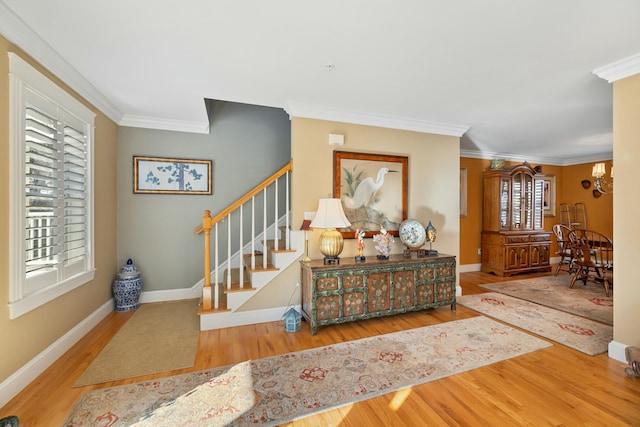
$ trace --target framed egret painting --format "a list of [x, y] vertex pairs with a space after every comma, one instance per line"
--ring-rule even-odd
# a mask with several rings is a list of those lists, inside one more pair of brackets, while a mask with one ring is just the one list
[[177, 194], [212, 195], [212, 160], [194, 160], [133, 156], [134, 193], [159, 194]]
[[338, 151], [334, 151], [334, 197], [341, 199], [344, 212], [352, 225], [348, 228], [340, 229], [344, 238], [355, 238], [355, 230], [364, 231], [367, 238], [379, 233], [381, 229], [385, 229], [391, 234], [397, 236], [400, 225], [407, 217], [408, 157]]

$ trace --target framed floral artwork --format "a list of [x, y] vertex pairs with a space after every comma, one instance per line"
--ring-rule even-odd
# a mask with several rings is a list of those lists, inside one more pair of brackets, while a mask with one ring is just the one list
[[170, 158], [133, 156], [133, 169], [134, 193], [151, 194], [177, 194], [212, 195], [212, 160], [193, 160]]

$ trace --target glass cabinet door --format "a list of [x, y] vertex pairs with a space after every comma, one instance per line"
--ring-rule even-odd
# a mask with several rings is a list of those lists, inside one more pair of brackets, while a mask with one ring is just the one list
[[511, 221], [512, 219], [511, 229], [520, 229], [521, 225], [522, 217], [522, 198], [523, 192], [522, 183], [523, 185], [522, 173], [518, 172], [512, 176], [512, 197], [511, 204], [512, 216]]
[[[539, 192], [532, 175], [524, 172], [518, 172], [513, 175], [511, 181], [512, 189], [511, 198], [512, 196], [511, 205], [512, 212], [511, 221], [511, 230], [533, 230], [536, 225], [538, 220], [537, 215], [537, 195]], [[540, 202], [543, 200], [539, 197]]]
[[531, 230], [533, 227], [533, 177], [528, 174], [522, 174], [523, 182], [522, 207], [522, 218], [521, 227], [522, 229]]
[[500, 229], [508, 229], [509, 227], [508, 217], [509, 209], [509, 197], [510, 199], [509, 190], [509, 178], [502, 178], [500, 184]]
[[538, 229], [542, 229], [544, 225], [543, 223], [544, 219], [543, 212], [544, 214], [543, 201], [543, 192], [544, 180], [540, 179], [534, 180], [534, 228]]

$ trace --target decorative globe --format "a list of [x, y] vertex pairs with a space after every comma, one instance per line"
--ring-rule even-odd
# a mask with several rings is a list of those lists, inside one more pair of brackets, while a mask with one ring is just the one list
[[426, 240], [426, 232], [424, 226], [418, 221], [414, 219], [407, 219], [401, 223], [399, 230], [399, 235], [401, 242], [409, 248], [416, 249], [421, 247], [425, 244]]

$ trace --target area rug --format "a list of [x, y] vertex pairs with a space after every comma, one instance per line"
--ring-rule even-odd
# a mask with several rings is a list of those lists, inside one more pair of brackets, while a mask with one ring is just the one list
[[608, 345], [613, 338], [613, 330], [612, 326], [604, 324], [561, 311], [499, 293], [491, 292], [464, 296], [456, 298], [458, 304], [544, 337], [582, 352], [589, 355], [596, 355], [607, 351]]
[[203, 371], [134, 384], [85, 392], [64, 426], [108, 425], [113, 426], [169, 426], [276, 425], [316, 413], [498, 362], [550, 346], [547, 342], [485, 317], [471, 318], [271, 357]]
[[124, 325], [101, 352], [73, 386], [81, 386], [101, 383], [189, 367], [195, 363], [199, 334], [199, 320], [197, 315], [198, 299], [143, 304]]
[[536, 278], [480, 285], [482, 287], [497, 292], [547, 306], [553, 308], [612, 325], [613, 321], [613, 296], [607, 297], [601, 284], [589, 282], [585, 285], [582, 281], [576, 282], [573, 289], [569, 288], [572, 276], [568, 274], [562, 274], [557, 276], [548, 276]]

